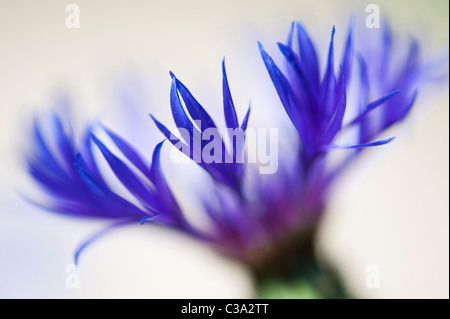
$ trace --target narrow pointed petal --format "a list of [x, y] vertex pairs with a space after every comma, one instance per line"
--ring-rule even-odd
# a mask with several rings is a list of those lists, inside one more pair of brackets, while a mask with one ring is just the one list
[[83, 154], [83, 160], [89, 172], [98, 183], [106, 187], [106, 184], [96, 164], [93, 153], [91, 135], [93, 131], [93, 126], [88, 126], [83, 135], [82, 144], [81, 149], [79, 153]]
[[[60, 118], [56, 114], [52, 114], [53, 126], [55, 136], [59, 152], [62, 156], [65, 163], [72, 163], [75, 156], [75, 151], [73, 147], [74, 142], [69, 135], [65, 131]], [[65, 167], [66, 170], [69, 167]]]
[[298, 84], [305, 88], [307, 93], [310, 89], [309, 84], [305, 76], [304, 71], [302, 67], [303, 66], [300, 62], [297, 56], [292, 50], [291, 48], [280, 43], [278, 43], [278, 46], [280, 50], [285, 57], [290, 66], [293, 70], [294, 71], [299, 83]]
[[295, 26], [295, 22], [292, 22], [290, 30], [288, 34], [287, 41], [287, 46], [291, 48], [292, 50], [293, 40]]
[[299, 133], [301, 138], [306, 133], [303, 129], [303, 120], [300, 115], [298, 108], [295, 104], [294, 97], [292, 90], [288, 81], [276, 65], [273, 60], [265, 51], [261, 44], [258, 42], [259, 47], [263, 60], [278, 94], [281, 101], [289, 117]]
[[155, 148], [152, 157], [152, 161], [150, 171], [150, 178], [155, 185], [157, 187], [165, 183], [161, 170], [160, 156], [162, 145], [163, 147], [164, 141], [163, 141], [159, 143], [158, 143]]
[[334, 102], [336, 86], [336, 79], [334, 71], [334, 43], [335, 27], [333, 26], [329, 48], [327, 63], [327, 65], [324, 77], [320, 86], [319, 99], [319, 103], [318, 103], [321, 108], [322, 115], [325, 120], [328, 121], [334, 112]]
[[155, 215], [157, 216], [145, 216], [141, 219], [139, 223], [142, 225], [148, 222], [154, 221], [158, 220], [161, 216], [159, 215]]
[[382, 79], [389, 76], [389, 68], [391, 67], [392, 47], [393, 40], [392, 31], [390, 24], [386, 18], [382, 23], [382, 33], [381, 52], [381, 56], [379, 60], [379, 64], [378, 73], [379, 78]]
[[247, 129], [249, 118], [251, 110], [251, 109], [250, 105], [244, 117], [241, 127], [242, 131], [244, 131], [244, 133]]
[[66, 178], [69, 176], [66, 172], [61, 166], [51, 151], [49, 147], [42, 134], [42, 130], [41, 130], [37, 120], [35, 120], [33, 128], [34, 132], [35, 151], [36, 158], [43, 166], [52, 168], [51, 173], [60, 177], [61, 178]]
[[319, 84], [319, 67], [318, 56], [314, 45], [306, 30], [301, 23], [296, 23], [299, 49], [299, 54], [302, 65], [305, 65], [305, 72], [309, 78], [311, 84], [313, 88], [318, 88]]
[[280, 43], [277, 44], [280, 50], [285, 57], [288, 63], [287, 63], [289, 78], [291, 82], [291, 87], [295, 88], [292, 92], [296, 95], [297, 99], [298, 108], [301, 109], [302, 116], [305, 118], [305, 122], [310, 123], [310, 128], [315, 128], [319, 121], [318, 117], [316, 95], [308, 78], [305, 74], [303, 67], [304, 67], [300, 62], [297, 55], [293, 52], [291, 48]]
[[[169, 141], [170, 142], [175, 146], [181, 146], [184, 154], [190, 158], [193, 159], [193, 155], [192, 148], [191, 148], [185, 143], [179, 139], [161, 123], [152, 115], [150, 113], [150, 116], [154, 122], [157, 127]], [[192, 150], [190, 151], [188, 153], [188, 150]]]
[[[398, 111], [394, 112], [392, 112], [390, 117], [389, 118], [384, 124], [382, 127], [382, 131], [393, 125], [401, 121], [408, 115], [412, 108], [414, 104], [418, 94], [418, 89], [415, 89], [412, 94], [409, 94], [411, 95], [405, 97], [405, 96], [401, 97], [400, 101], [392, 101], [394, 102], [398, 102], [403, 106]], [[399, 94], [397, 97], [401, 96]]]
[[354, 118], [347, 126], [351, 126], [360, 123], [363, 119], [365, 117], [372, 111], [382, 105], [394, 96], [398, 94], [401, 91], [397, 90], [386, 95], [368, 104], [364, 111]]
[[[245, 147], [246, 132], [248, 124], [248, 122], [251, 110], [251, 107], [249, 106], [248, 110], [245, 115], [241, 126], [241, 130], [243, 135], [244, 135], [242, 139], [238, 139], [238, 141], [236, 144], [236, 150], [233, 156], [235, 163], [239, 166], [238, 171], [238, 175], [241, 176], [242, 174], [242, 166], [240, 163], [236, 163], [236, 159], [237, 159], [236, 155], [240, 152], [241, 152], [243, 156], [243, 151]], [[239, 157], [239, 161], [243, 160]]]
[[181, 227], [188, 232], [192, 232], [193, 228], [192, 227], [185, 218], [182, 213], [173, 194], [168, 185], [162, 171], [160, 156], [164, 140], [156, 145], [152, 157], [152, 161], [150, 171], [150, 178], [153, 183], [158, 191], [158, 199], [165, 205], [162, 205], [161, 218], [167, 218], [166, 221], [172, 220], [173, 225], [176, 226]]
[[[358, 54], [359, 73], [360, 89], [360, 95], [358, 103], [361, 114], [365, 109], [368, 103], [368, 97], [370, 89], [370, 85], [368, 75], [367, 65], [362, 55]], [[364, 143], [370, 140], [370, 129], [368, 120], [366, 117], [362, 117], [359, 128], [359, 132], [358, 143]]]
[[148, 174], [148, 170], [147, 166], [142, 158], [134, 148], [126, 141], [115, 133], [109, 129], [103, 126], [103, 129], [109, 136], [114, 143], [119, 149], [135, 167], [139, 169], [142, 173], [146, 175]]
[[62, 196], [73, 199], [75, 199], [81, 194], [74, 194], [71, 189], [67, 187], [67, 181], [63, 179], [57, 177], [35, 160], [28, 160], [28, 172], [36, 181], [40, 183], [42, 187], [49, 192], [55, 195]]
[[346, 81], [344, 79], [338, 83], [336, 95], [336, 99], [335, 104], [336, 102], [335, 110], [333, 116], [330, 120], [327, 128], [323, 133], [321, 141], [326, 144], [330, 143], [336, 135], [342, 128], [342, 124], [346, 109], [347, 102], [346, 89], [345, 85]]
[[222, 63], [223, 81], [223, 100], [225, 120], [226, 122], [227, 128], [230, 128], [235, 129], [239, 127], [238, 119], [232, 98], [227, 78], [226, 70], [225, 65], [225, 58]]
[[[192, 118], [197, 121], [201, 121], [202, 131], [208, 128], [217, 128], [213, 121], [209, 115], [201, 105], [193, 96], [183, 83], [180, 81], [171, 73], [174, 84], [175, 83], [176, 87], [180, 93], [185, 103], [187, 109]], [[176, 108], [178, 109], [179, 107], [177, 104]]]
[[149, 190], [141, 181], [129, 167], [123, 163], [120, 159], [110, 152], [108, 148], [93, 134], [91, 136], [94, 142], [100, 150], [103, 155], [108, 163], [112, 170], [115, 175], [126, 188], [140, 199], [141, 201], [146, 202], [153, 197]]
[[352, 145], [327, 145], [322, 148], [322, 151], [327, 151], [335, 149], [356, 149], [367, 148], [371, 147], [384, 145], [389, 143], [395, 139], [395, 137], [391, 137], [391, 138], [384, 139], [369, 143], [358, 144]]
[[177, 82], [175, 78], [173, 78], [171, 87], [170, 96], [170, 102], [173, 116], [175, 123], [177, 127], [186, 129], [189, 133], [192, 137], [194, 129], [196, 130], [191, 121], [185, 112], [179, 97], [177, 87]]
[[353, 42], [353, 31], [355, 22], [355, 18], [353, 15], [350, 20], [345, 48], [344, 51], [341, 64], [342, 64], [342, 70], [341, 74], [339, 78], [339, 82], [345, 79], [346, 85], [348, 85], [351, 76], [353, 57], [354, 53]]

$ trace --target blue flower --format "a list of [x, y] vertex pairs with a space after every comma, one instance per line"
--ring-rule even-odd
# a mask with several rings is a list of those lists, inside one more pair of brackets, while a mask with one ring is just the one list
[[[325, 67], [322, 75], [316, 47], [304, 27], [298, 23], [293, 23], [286, 44], [278, 44], [286, 64], [286, 76], [259, 42], [262, 59], [283, 107], [298, 134], [299, 144], [297, 161], [293, 164], [284, 163], [276, 173], [271, 175], [253, 174], [254, 166], [239, 161], [243, 152], [250, 108], [240, 123], [231, 94], [224, 63], [222, 63], [223, 89], [223, 106], [231, 147], [226, 147], [224, 135], [218, 136], [219, 150], [219, 161], [206, 161], [202, 155], [209, 141], [202, 138], [197, 146], [193, 136], [200, 136], [210, 129], [217, 129], [216, 123], [185, 86], [171, 73], [170, 105], [174, 121], [183, 136], [177, 137], [152, 115], [154, 123], [167, 139], [206, 171], [215, 183], [214, 197], [201, 198], [211, 225], [210, 229], [197, 229], [187, 221], [166, 181], [161, 168], [160, 157], [162, 142], [155, 147], [150, 166], [128, 142], [107, 128], [102, 128], [127, 162], [120, 159], [88, 127], [80, 145], [74, 142], [74, 137], [65, 130], [59, 118], [55, 115], [52, 120], [53, 135], [47, 141], [36, 120], [34, 128], [34, 147], [28, 159], [28, 169], [31, 175], [51, 197], [45, 207], [62, 213], [82, 217], [99, 217], [119, 220], [119, 224], [126, 222], [152, 222], [177, 229], [211, 244], [220, 251], [244, 261], [256, 269], [264, 264], [284, 261], [280, 258], [284, 252], [309, 239], [326, 207], [328, 195], [333, 181], [364, 149], [389, 143], [393, 138], [379, 139], [380, 134], [406, 117], [415, 101], [423, 67], [418, 42], [413, 40], [400, 68], [393, 69], [394, 46], [390, 29], [386, 24], [380, 44], [367, 55], [363, 48], [355, 49], [353, 19], [348, 29], [344, 49], [336, 75], [334, 47], [335, 28], [333, 26]], [[99, 149], [117, 179], [134, 196], [131, 202], [110, 189], [93, 157], [92, 149], [94, 145]], [[330, 165], [330, 152], [336, 149], [345, 149], [346, 155], [343, 161], [337, 165]], [[357, 129], [356, 137], [343, 144], [336, 142], [349, 129]], [[351, 102], [347, 95], [351, 86], [357, 86], [358, 97]], [[51, 149], [50, 141], [58, 147]], [[349, 114], [356, 114], [348, 120]]]

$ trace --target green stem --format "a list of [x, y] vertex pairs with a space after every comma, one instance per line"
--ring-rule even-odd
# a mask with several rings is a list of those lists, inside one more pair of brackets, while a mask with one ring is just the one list
[[256, 282], [257, 286], [257, 298], [284, 299], [343, 299], [350, 298], [350, 295], [346, 292], [340, 279], [332, 272], [323, 268], [312, 254], [308, 256], [303, 255], [301, 264], [297, 264], [297, 269], [284, 274], [272, 275], [257, 278]]
[[345, 290], [341, 280], [335, 271], [323, 263], [319, 262], [314, 247], [316, 227], [312, 227], [309, 232], [302, 232], [300, 236], [294, 237], [273, 249], [270, 254], [262, 255], [265, 257], [257, 259], [262, 263], [253, 264], [253, 268], [256, 280], [257, 288], [257, 297], [262, 298], [272, 298], [339, 299], [351, 298]]

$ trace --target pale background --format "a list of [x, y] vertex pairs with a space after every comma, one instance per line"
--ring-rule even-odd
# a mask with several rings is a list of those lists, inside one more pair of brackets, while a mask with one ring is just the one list
[[[377, 3], [388, 16], [397, 31], [414, 34], [424, 39], [425, 52], [448, 46], [448, 1], [172, 1], [1, 1], [0, 7], [0, 297], [192, 297], [252, 297], [251, 278], [244, 268], [217, 255], [207, 248], [180, 235], [153, 227], [128, 227], [115, 231], [92, 246], [82, 257], [81, 289], [66, 289], [66, 266], [72, 262], [73, 251], [80, 242], [105, 223], [69, 219], [46, 213], [23, 202], [14, 190], [27, 185], [21, 173], [18, 152], [26, 146], [25, 134], [31, 115], [41, 109], [49, 109], [52, 96], [62, 88], [67, 88], [75, 104], [75, 112], [80, 120], [99, 117], [112, 123], [120, 116], [111, 111], [117, 103], [117, 92], [123, 89], [135, 94], [142, 103], [142, 117], [136, 121], [145, 128], [140, 139], [149, 139], [150, 145], [159, 139], [146, 114], [154, 111], [165, 123], [170, 123], [168, 111], [169, 70], [173, 70], [205, 104], [220, 110], [220, 61], [226, 55], [230, 82], [241, 117], [250, 98], [254, 108], [270, 101], [278, 104], [274, 89], [265, 89], [269, 82], [257, 49], [256, 40], [262, 41], [277, 58], [275, 42], [284, 40], [292, 20], [303, 21], [322, 48], [326, 48], [331, 25], [336, 23], [339, 39], [352, 12], [363, 16], [366, 4]], [[374, 298], [429, 297], [449, 298], [449, 134], [448, 91], [442, 89], [440, 94], [432, 93], [420, 95], [414, 115], [403, 129], [396, 131], [397, 140], [382, 151], [369, 153], [339, 184], [322, 228], [320, 246], [326, 257], [340, 269], [350, 288], [357, 296]], [[70, 30], [65, 27], [65, 7], [72, 2], [80, 6], [81, 29]], [[379, 289], [367, 289], [366, 284], [366, 265], [379, 265], [381, 280]]]

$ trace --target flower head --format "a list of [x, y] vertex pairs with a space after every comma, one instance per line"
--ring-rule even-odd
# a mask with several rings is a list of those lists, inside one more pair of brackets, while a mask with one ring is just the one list
[[[298, 23], [293, 23], [286, 44], [278, 44], [285, 60], [286, 70], [282, 71], [260, 43], [259, 47], [262, 59], [283, 107], [298, 134], [298, 156], [295, 163], [284, 165], [272, 175], [252, 174], [255, 166], [242, 162], [246, 134], [250, 111], [239, 122], [229, 86], [224, 61], [222, 65], [224, 115], [231, 147], [226, 146], [224, 134], [207, 134], [218, 129], [213, 119], [182, 82], [171, 72], [170, 105], [174, 121], [182, 137], [177, 137], [152, 115], [156, 126], [170, 142], [204, 169], [215, 183], [214, 192], [215, 198], [202, 198], [206, 214], [211, 222], [209, 229], [199, 229], [187, 221], [165, 179], [160, 161], [161, 142], [155, 148], [150, 166], [126, 140], [106, 128], [102, 128], [125, 160], [116, 155], [88, 128], [80, 145], [76, 144], [73, 136], [66, 131], [58, 117], [52, 119], [53, 135], [50, 139], [58, 146], [52, 150], [36, 122], [34, 132], [35, 147], [27, 162], [30, 174], [52, 196], [47, 208], [67, 214], [84, 217], [100, 217], [130, 221], [152, 222], [177, 229], [212, 244], [221, 251], [247, 262], [256, 269], [272, 262], [282, 262], [286, 253], [308, 240], [326, 207], [328, 195], [332, 181], [366, 148], [390, 143], [394, 138], [379, 139], [380, 134], [406, 117], [415, 100], [423, 66], [417, 41], [412, 41], [406, 57], [400, 67], [393, 68], [393, 43], [390, 29], [386, 26], [381, 42], [369, 55], [354, 45], [354, 28], [352, 20], [348, 29], [343, 53], [336, 68], [334, 45], [335, 28], [333, 26], [325, 67], [322, 73], [316, 48], [304, 27]], [[101, 173], [92, 153], [93, 145], [99, 149], [118, 181], [132, 194], [132, 201], [113, 191]], [[343, 161], [337, 165], [330, 165], [330, 154], [336, 149], [345, 149], [346, 155]], [[351, 129], [356, 129], [357, 134], [343, 144], [336, 142]], [[357, 98], [348, 99], [350, 87], [356, 87]], [[218, 147], [210, 149], [209, 144], [212, 140]], [[195, 136], [206, 136], [206, 139], [195, 140]], [[253, 179], [249, 183], [245, 178], [251, 175]], [[203, 156], [206, 151], [208, 159]]]

